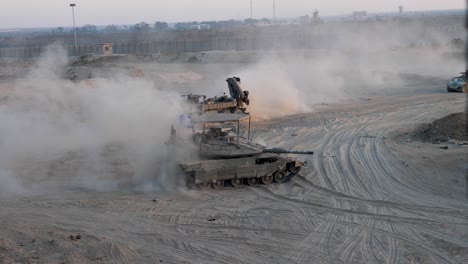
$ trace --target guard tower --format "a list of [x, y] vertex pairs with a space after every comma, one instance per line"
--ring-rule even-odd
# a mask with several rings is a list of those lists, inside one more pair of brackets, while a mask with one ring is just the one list
[[97, 55], [111, 56], [113, 53], [113, 44], [111, 43], [103, 43], [99, 44], [96, 44], [95, 49], [96, 56]]

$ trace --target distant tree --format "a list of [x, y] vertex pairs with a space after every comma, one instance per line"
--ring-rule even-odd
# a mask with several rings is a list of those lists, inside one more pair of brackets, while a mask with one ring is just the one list
[[180, 22], [175, 24], [175, 29], [178, 30], [189, 30], [198, 28], [199, 23], [197, 22]]
[[106, 32], [116, 32], [118, 31], [118, 27], [115, 25], [109, 25], [103, 30]]
[[95, 32], [97, 31], [97, 27], [94, 25], [87, 24], [83, 26], [78, 30], [82, 32], [87, 32], [92, 33], [90, 32]]
[[271, 24], [270, 20], [266, 18], [262, 18], [260, 21], [261, 23], [266, 24]]
[[257, 24], [259, 21], [255, 19], [248, 18], [244, 20], [244, 23], [247, 24]]
[[463, 39], [459, 38], [455, 38], [450, 41], [450, 46], [453, 48], [459, 49], [463, 49], [463, 48], [465, 45]]
[[149, 24], [145, 22], [141, 22], [137, 24], [132, 27], [131, 28], [132, 31], [141, 32], [149, 31], [150, 29]]
[[167, 30], [168, 28], [168, 24], [165, 22], [160, 22], [158, 21], [157, 23], [156, 21], [154, 26], [155, 30], [160, 31]]
[[233, 19], [230, 20], [226, 21], [222, 21], [218, 22], [219, 26], [222, 27], [227, 28], [231, 28], [239, 26], [241, 26], [245, 23], [241, 21], [237, 21]]
[[64, 28], [62, 27], [58, 27], [57, 30], [60, 34], [63, 32]]

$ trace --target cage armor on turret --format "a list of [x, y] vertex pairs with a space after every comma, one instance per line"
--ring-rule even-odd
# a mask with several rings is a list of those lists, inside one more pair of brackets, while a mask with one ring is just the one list
[[227, 85], [228, 83], [229, 96], [225, 94], [221, 96], [217, 96], [209, 98], [205, 95], [189, 94], [185, 94], [181, 96], [189, 103], [192, 112], [196, 112], [202, 114], [211, 112], [224, 113], [235, 113], [233, 114], [247, 113], [247, 107], [250, 103], [249, 96], [249, 92], [242, 89], [240, 85], [240, 78], [238, 77], [226, 78]]

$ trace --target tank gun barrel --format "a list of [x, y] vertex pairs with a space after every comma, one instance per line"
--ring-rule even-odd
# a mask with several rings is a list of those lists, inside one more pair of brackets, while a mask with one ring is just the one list
[[280, 148], [272, 148], [268, 149], [264, 149], [264, 152], [268, 153], [283, 154], [297, 154], [308, 155], [312, 155], [315, 153], [312, 151], [303, 151], [291, 150], [287, 150]]

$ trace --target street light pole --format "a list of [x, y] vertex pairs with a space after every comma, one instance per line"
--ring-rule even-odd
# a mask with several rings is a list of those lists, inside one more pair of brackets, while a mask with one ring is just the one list
[[253, 0], [250, 0], [250, 11], [251, 25], [253, 25]]
[[74, 41], [75, 51], [77, 47], [77, 39], [76, 34], [75, 23], [74, 8], [77, 5], [73, 3], [72, 4], [71, 2], [70, 7], [72, 7], [72, 11], [73, 23]]
[[275, 26], [276, 22], [276, 2], [277, 1], [273, 0], [273, 23]]

